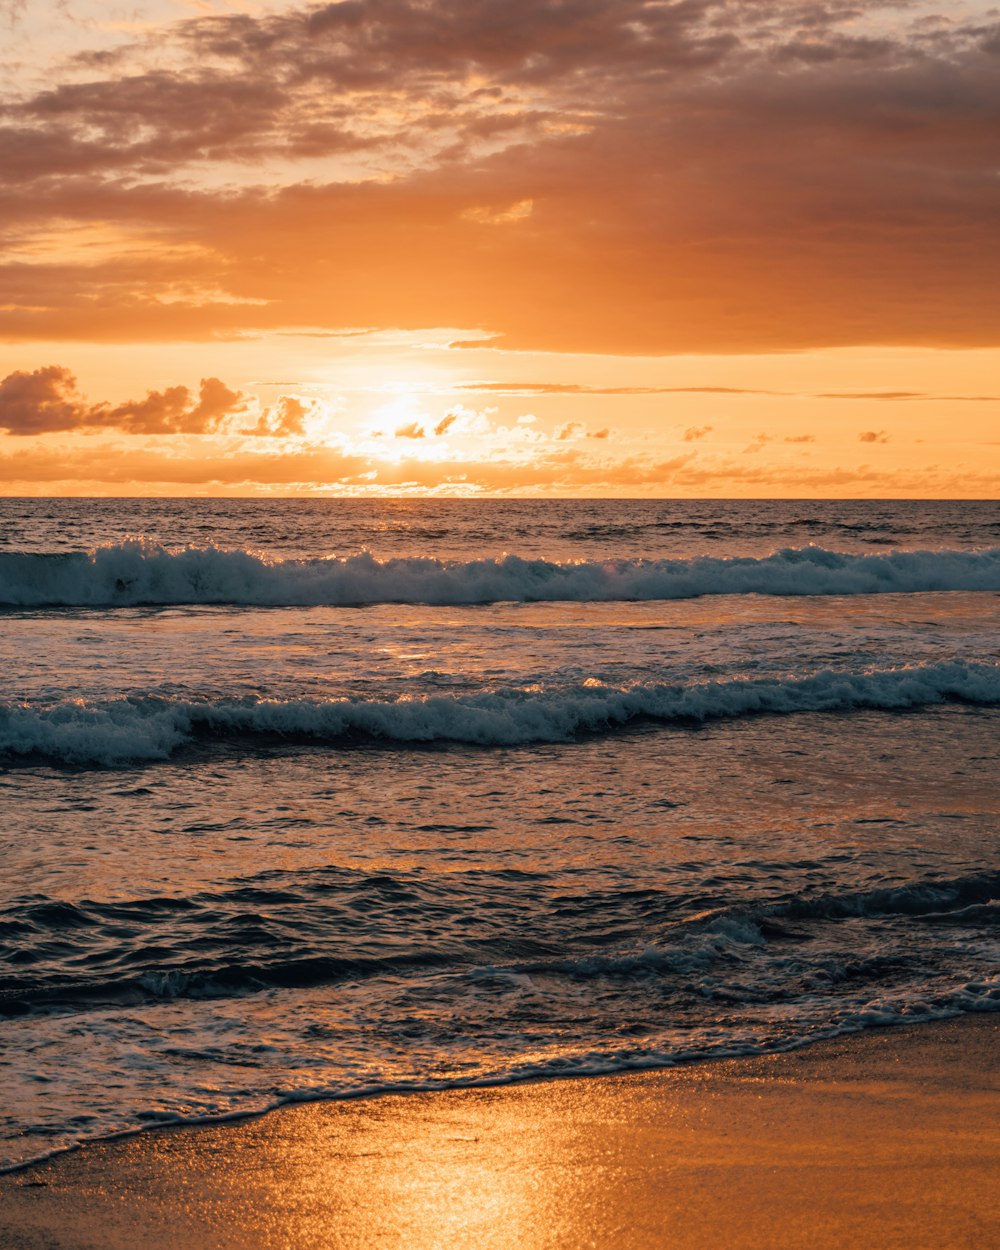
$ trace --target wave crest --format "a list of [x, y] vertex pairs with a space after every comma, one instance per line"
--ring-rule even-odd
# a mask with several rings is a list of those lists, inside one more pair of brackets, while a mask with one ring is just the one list
[[898, 710], [955, 701], [992, 706], [1000, 705], [1000, 665], [951, 662], [858, 672], [828, 669], [803, 677], [716, 680], [689, 684], [637, 683], [620, 687], [593, 682], [561, 687], [500, 689], [453, 697], [431, 696], [393, 700], [228, 698], [178, 699], [155, 695], [122, 697], [103, 701], [71, 700], [53, 704], [0, 703], [0, 756], [41, 756], [72, 765], [114, 766], [136, 761], [164, 759], [195, 739], [224, 740], [250, 736], [271, 736], [330, 743], [358, 738], [404, 743], [448, 743], [499, 746], [568, 741], [581, 734], [608, 732], [638, 720], [691, 723], [756, 714], [786, 714], [871, 709]]
[[319, 559], [273, 559], [250, 551], [198, 545], [172, 550], [139, 539], [82, 553], [52, 554], [0, 553], [0, 605], [8, 607], [116, 607], [204, 603], [258, 606], [353, 606], [382, 603], [455, 605], [497, 602], [666, 600], [725, 594], [830, 595], [948, 591], [1000, 591], [1000, 548], [851, 554], [812, 546], [779, 550], [765, 557], [709, 557], [556, 562], [508, 555], [462, 562], [412, 557], [381, 560], [369, 553]]

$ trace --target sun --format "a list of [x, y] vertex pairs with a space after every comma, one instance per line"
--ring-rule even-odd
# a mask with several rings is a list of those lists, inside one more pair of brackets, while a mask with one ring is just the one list
[[421, 399], [411, 390], [401, 388], [391, 398], [372, 409], [365, 426], [370, 437], [392, 439], [398, 436], [400, 430], [424, 430], [432, 419], [429, 413], [422, 411]]

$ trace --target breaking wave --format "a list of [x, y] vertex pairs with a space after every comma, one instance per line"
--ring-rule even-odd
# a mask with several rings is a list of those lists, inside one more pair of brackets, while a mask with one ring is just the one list
[[787, 714], [868, 709], [898, 710], [955, 701], [988, 706], [1000, 705], [1000, 665], [950, 662], [856, 672], [828, 669], [807, 676], [718, 680], [686, 684], [642, 683], [614, 686], [594, 681], [569, 686], [496, 689], [468, 695], [378, 699], [171, 698], [159, 695], [133, 695], [101, 701], [69, 700], [52, 704], [0, 703], [0, 756], [41, 756], [71, 765], [115, 766], [133, 761], [161, 760], [198, 739], [221, 740], [258, 736], [331, 743], [358, 738], [403, 743], [448, 743], [499, 746], [568, 741], [581, 734], [608, 732], [638, 720], [687, 723], [757, 714]]
[[353, 606], [378, 603], [475, 604], [495, 602], [664, 600], [723, 594], [830, 595], [948, 591], [1000, 591], [1000, 547], [982, 550], [896, 551], [874, 554], [850, 554], [812, 546], [779, 550], [765, 557], [709, 557], [557, 562], [508, 555], [462, 562], [410, 557], [381, 560], [368, 553], [320, 559], [282, 560], [247, 551], [200, 545], [171, 549], [134, 539], [87, 553], [55, 554], [0, 553], [0, 605], [8, 607], [115, 607], [180, 604], [230, 604], [256, 606]]

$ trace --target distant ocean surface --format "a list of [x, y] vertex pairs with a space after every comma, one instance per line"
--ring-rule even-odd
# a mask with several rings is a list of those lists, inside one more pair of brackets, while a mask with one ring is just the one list
[[0, 517], [0, 1168], [118, 1131], [260, 1110], [291, 1101], [664, 1066], [687, 1059], [777, 1050], [870, 1026], [1000, 1009], [1000, 508], [993, 502], [4, 500]]

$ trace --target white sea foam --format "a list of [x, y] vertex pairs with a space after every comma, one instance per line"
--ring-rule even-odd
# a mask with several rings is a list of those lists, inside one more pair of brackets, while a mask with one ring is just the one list
[[111, 606], [214, 603], [266, 606], [357, 605], [381, 603], [472, 604], [505, 601], [594, 601], [679, 599], [720, 594], [827, 595], [953, 591], [1000, 591], [1000, 548], [850, 554], [812, 546], [777, 551], [765, 557], [750, 557], [552, 562], [509, 555], [462, 562], [422, 558], [378, 559], [369, 553], [309, 560], [278, 560], [243, 550], [191, 546], [174, 550], [137, 540], [66, 555], [0, 553], [0, 604], [10, 607]]
[[643, 682], [618, 687], [592, 681], [570, 686], [499, 689], [452, 697], [436, 696], [392, 700], [306, 699], [177, 699], [158, 696], [132, 696], [100, 701], [70, 700], [54, 704], [0, 703], [0, 755], [40, 755], [71, 764], [112, 766], [133, 761], [164, 759], [195, 739], [230, 739], [254, 734], [332, 742], [356, 736], [406, 743], [444, 742], [490, 746], [567, 741], [580, 734], [609, 731], [641, 718], [665, 722], [695, 722], [763, 713], [778, 714], [876, 709], [893, 710], [932, 705], [951, 700], [983, 705], [1000, 705], [1000, 664], [949, 662], [856, 672], [828, 669], [805, 676], [707, 681], [684, 685]]
[[[293, 1066], [286, 1084], [270, 1079], [266, 1065], [240, 1065], [237, 1087], [187, 1089], [182, 1068], [158, 1051], [171, 1046], [172, 1035], [147, 1029], [140, 1012], [127, 1017], [111, 1015], [86, 1022], [73, 1018], [20, 1022], [32, 1030], [35, 1046], [57, 1056], [69, 1087], [65, 1109], [49, 1103], [47, 1128], [0, 1144], [0, 1176], [92, 1142], [130, 1136], [163, 1125], [198, 1125], [238, 1120], [289, 1105], [435, 1091], [499, 1087], [540, 1079], [589, 1077], [671, 1068], [688, 1063], [793, 1051], [813, 1043], [874, 1028], [946, 1019], [966, 1013], [984, 1013], [1000, 1011], [1000, 984], [994, 977], [943, 985], [925, 996], [891, 991], [826, 1009], [821, 996], [802, 1004], [804, 1012], [791, 1032], [776, 1019], [771, 1028], [688, 1029], [683, 1039], [651, 1036], [643, 1046], [539, 1046], [531, 1037], [529, 1056], [499, 1056], [486, 1066], [462, 1075], [407, 1076], [388, 1070], [333, 1073], [310, 1053], [306, 1079], [298, 1084]], [[121, 1100], [100, 1105], [89, 1117], [73, 1115], [78, 1087], [91, 1096], [110, 1082]], [[224, 1082], [231, 1072], [217, 1062], [211, 1022], [199, 1019], [204, 1050], [200, 1056]], [[37, 1120], [37, 1089], [28, 1083], [31, 1111], [24, 1120]], [[80, 1046], [80, 1034], [86, 1034], [88, 1045]]]

